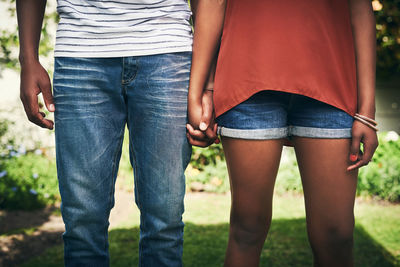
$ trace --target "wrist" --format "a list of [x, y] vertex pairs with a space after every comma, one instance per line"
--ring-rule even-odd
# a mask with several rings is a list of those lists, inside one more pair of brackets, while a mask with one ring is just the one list
[[375, 119], [375, 107], [371, 107], [367, 108], [359, 108], [357, 112], [359, 114], [367, 117], [373, 119]]
[[189, 104], [197, 105], [201, 105], [202, 97], [202, 95], [197, 93], [190, 93], [189, 91], [188, 98], [188, 104], [191, 105]]
[[34, 64], [39, 63], [39, 59], [37, 54], [33, 53], [20, 53], [19, 58], [19, 60], [21, 67], [28, 66], [32, 64]]

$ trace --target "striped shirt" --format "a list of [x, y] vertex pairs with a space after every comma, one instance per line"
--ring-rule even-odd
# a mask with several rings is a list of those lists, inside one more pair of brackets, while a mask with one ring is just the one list
[[55, 57], [112, 57], [135, 56], [190, 51], [192, 50], [192, 29], [189, 21], [191, 12], [186, 0], [57, 0], [57, 8], [60, 18], [56, 34]]

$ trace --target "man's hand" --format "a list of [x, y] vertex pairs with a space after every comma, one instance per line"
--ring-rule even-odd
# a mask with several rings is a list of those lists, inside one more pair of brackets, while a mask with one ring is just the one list
[[45, 119], [45, 113], [39, 110], [38, 95], [42, 93], [48, 111], [53, 112], [55, 109], [52, 96], [50, 79], [46, 71], [39, 62], [38, 52], [41, 30], [46, 4], [46, 0], [16, 0], [16, 5], [20, 46], [20, 52], [19, 57], [21, 65], [21, 74], [20, 97], [29, 120], [34, 123], [44, 128], [53, 129], [53, 121]]
[[214, 143], [220, 143], [216, 133], [217, 131], [217, 125], [214, 120], [215, 116], [214, 112], [213, 99], [213, 91], [205, 90], [202, 95], [201, 103], [192, 99], [189, 96], [188, 111], [188, 116], [189, 124], [187, 124], [187, 131], [188, 129], [187, 137], [190, 144], [201, 147], [206, 147]]
[[54, 122], [45, 118], [45, 113], [40, 111], [38, 101], [38, 96], [41, 92], [44, 100], [48, 111], [52, 112], [56, 111], [55, 110], [51, 88], [51, 84], [48, 73], [41, 65], [38, 61], [33, 61], [31, 62], [27, 62], [21, 63], [21, 74], [20, 93], [20, 97], [24, 107], [26, 113], [29, 120], [34, 123], [43, 128], [53, 129]]
[[[372, 129], [358, 121], [354, 121], [352, 129], [352, 138], [350, 152], [350, 161], [354, 163], [347, 168], [348, 171], [359, 168], [366, 165], [370, 162], [375, 151], [378, 145], [378, 141], [376, 131]], [[363, 151], [360, 150], [361, 143], [363, 143]]]

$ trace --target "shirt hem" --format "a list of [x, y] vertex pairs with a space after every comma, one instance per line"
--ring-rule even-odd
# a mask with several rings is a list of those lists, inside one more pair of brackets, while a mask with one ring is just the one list
[[[218, 108], [219, 101], [215, 99], [214, 99], [215, 111], [215, 116], [218, 117], [229, 110], [236, 106], [245, 101], [255, 94], [262, 91], [275, 91], [301, 95], [308, 97], [335, 107], [341, 110], [342, 110], [348, 114], [353, 117], [355, 114], [356, 110], [348, 107], [346, 107], [337, 103], [333, 103], [333, 101], [328, 100], [320, 96], [317, 96], [309, 94], [305, 92], [300, 92], [294, 89], [293, 90], [289, 89], [275, 88], [266, 88], [264, 89], [258, 88], [253, 90], [249, 90], [246, 94], [242, 95], [239, 100], [234, 101], [233, 100], [231, 105], [222, 105], [221, 104], [222, 108]], [[214, 98], [215, 98], [216, 93], [215, 95], [214, 93]]]
[[67, 57], [90, 58], [110, 58], [119, 57], [142, 56], [147, 56], [152, 55], [172, 53], [187, 52], [192, 52], [192, 46], [188, 46], [184, 47], [175, 48], [161, 49], [153, 49], [146, 51], [136, 52], [138, 51], [125, 51], [121, 52], [121, 51], [116, 52], [110, 51], [111, 52], [104, 51], [100, 52], [92, 51], [83, 53], [81, 52], [67, 51], [69, 52], [58, 52], [55, 49], [54, 57]]

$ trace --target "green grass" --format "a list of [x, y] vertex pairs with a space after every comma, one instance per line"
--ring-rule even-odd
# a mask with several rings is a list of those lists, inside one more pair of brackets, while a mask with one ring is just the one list
[[19, 234], [30, 235], [34, 233], [38, 228], [36, 227], [31, 227], [27, 228], [24, 228], [16, 229], [6, 232], [8, 233], [0, 234], [0, 237], [5, 236], [9, 236]]
[[[183, 257], [184, 265], [192, 267], [199, 266], [223, 266], [225, 249], [228, 238], [230, 195], [204, 194], [189, 194], [186, 199], [186, 211], [184, 217], [185, 224], [184, 253]], [[381, 204], [374, 202], [361, 201], [357, 203], [355, 210], [356, 215], [355, 246], [354, 250], [356, 266], [400, 266], [400, 205]], [[273, 220], [268, 238], [262, 251], [261, 266], [312, 266], [312, 255], [307, 239], [303, 198], [296, 195], [287, 194], [275, 196]], [[111, 266], [137, 266], [138, 260], [139, 218], [137, 210], [128, 220], [111, 229], [109, 234], [110, 244]], [[28, 262], [23, 266], [62, 266], [62, 246], [58, 246], [48, 250], [42, 255]]]

